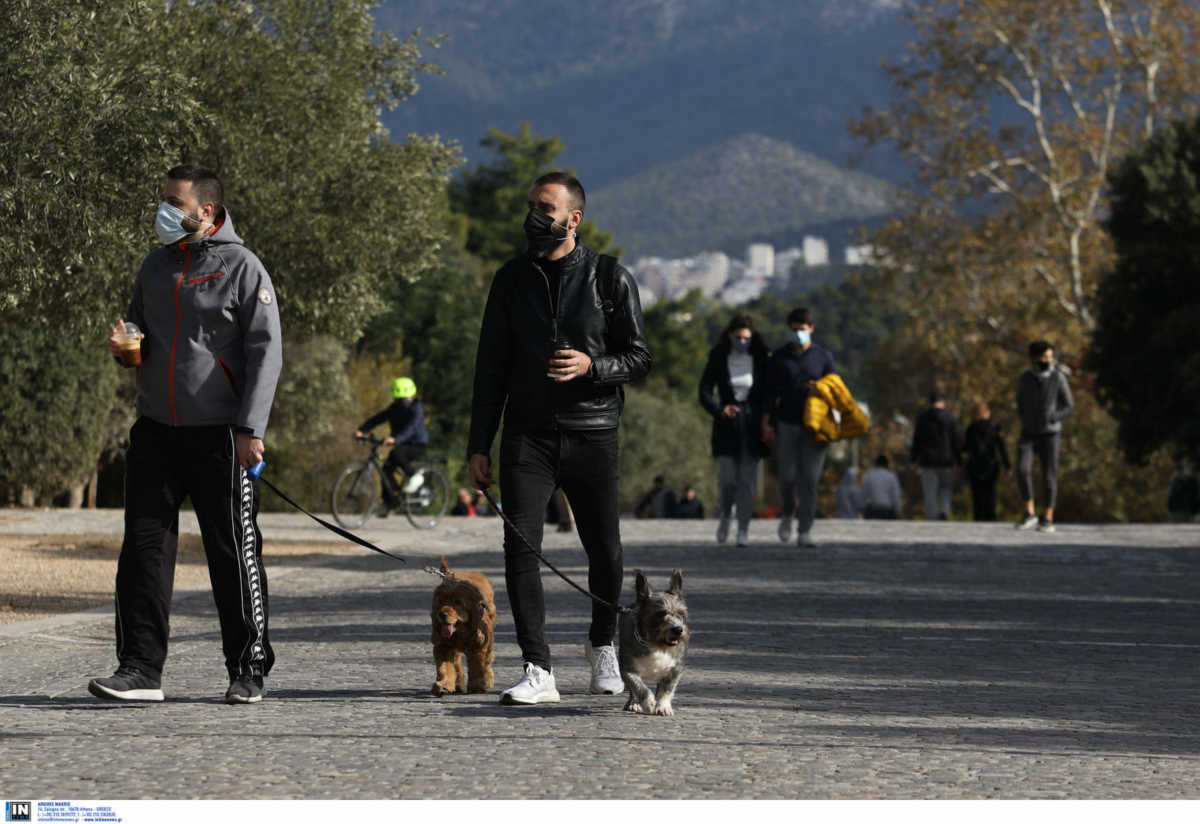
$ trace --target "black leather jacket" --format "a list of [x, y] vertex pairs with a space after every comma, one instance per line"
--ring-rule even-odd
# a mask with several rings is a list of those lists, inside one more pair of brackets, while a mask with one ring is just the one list
[[[507, 262], [494, 277], [484, 314], [477, 352], [468, 454], [489, 454], [503, 412], [507, 431], [526, 432], [548, 429], [609, 429], [617, 427], [624, 399], [623, 385], [648, 374], [652, 360], [647, 341], [637, 287], [630, 273], [618, 264], [605, 284], [598, 283], [597, 268], [601, 255], [579, 243], [573, 251], [558, 262], [561, 268], [557, 289], [544, 268], [526, 255]], [[564, 340], [593, 359], [589, 374], [558, 384], [546, 376], [554, 340]]]

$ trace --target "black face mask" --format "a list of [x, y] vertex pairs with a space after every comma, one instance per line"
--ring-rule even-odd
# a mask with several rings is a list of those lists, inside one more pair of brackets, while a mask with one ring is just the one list
[[531, 257], [538, 258], [545, 258], [569, 236], [567, 227], [555, 222], [551, 216], [542, 212], [530, 209], [523, 226], [528, 245], [528, 252]]
[[1051, 368], [1052, 362], [1042, 361], [1035, 362], [1035, 366], [1038, 371], [1046, 371]]

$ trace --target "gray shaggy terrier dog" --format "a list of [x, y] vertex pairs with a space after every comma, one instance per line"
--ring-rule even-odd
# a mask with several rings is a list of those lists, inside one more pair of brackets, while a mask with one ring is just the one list
[[[665, 592], [657, 592], [652, 589], [640, 570], [636, 571], [636, 601], [632, 611], [620, 615], [620, 641], [618, 659], [620, 673], [629, 694], [624, 710], [673, 716], [672, 700], [676, 687], [684, 669], [684, 662], [690, 636], [687, 622], [688, 614], [682, 590], [682, 572], [676, 568], [671, 577], [669, 587]], [[643, 679], [657, 684], [656, 692], [652, 695]]]

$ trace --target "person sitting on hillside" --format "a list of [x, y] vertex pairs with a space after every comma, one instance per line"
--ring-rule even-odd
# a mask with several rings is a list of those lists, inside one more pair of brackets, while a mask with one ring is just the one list
[[701, 501], [697, 497], [695, 488], [689, 484], [684, 490], [682, 498], [677, 503], [674, 510], [674, 518], [701, 519], [704, 517], [704, 507]]
[[654, 478], [652, 489], [643, 497], [634, 510], [635, 517], [642, 518], [667, 518], [671, 517], [675, 508], [676, 499], [674, 491], [665, 485], [665, 478], [660, 475]]
[[477, 514], [472, 499], [471, 491], [461, 487], [456, 494], [457, 500], [455, 505], [450, 511], [450, 515], [454, 516], [469, 517], [476, 517]]
[[897, 476], [889, 467], [890, 461], [886, 455], [880, 454], [876, 459], [874, 468], [865, 475], [862, 487], [864, 517], [868, 519], [897, 519], [901, 516], [902, 502], [901, 487]]
[[856, 519], [860, 517], [862, 509], [862, 492], [857, 480], [857, 467], [849, 466], [846, 470], [843, 479], [836, 488], [835, 507], [835, 517], [841, 519]]

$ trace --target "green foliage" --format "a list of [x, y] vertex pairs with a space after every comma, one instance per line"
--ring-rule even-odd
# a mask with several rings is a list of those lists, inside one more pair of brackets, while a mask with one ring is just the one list
[[[693, 397], [685, 398], [666, 390], [662, 382], [651, 379], [643, 386], [629, 388], [620, 427], [620, 502], [622, 511], [632, 511], [658, 475], [662, 475], [679, 496], [686, 485], [694, 485], [709, 517], [716, 509], [716, 467], [711, 455], [711, 418]], [[698, 370], [694, 381], [700, 380]], [[704, 369], [702, 361], [697, 370]]]
[[[263, 260], [275, 281], [289, 353], [313, 353], [286, 359], [271, 436], [276, 471], [303, 464], [303, 454], [345, 399], [333, 364], [344, 363], [344, 352], [327, 340], [301, 343], [315, 334], [354, 342], [397, 284], [414, 282], [435, 263], [448, 221], [444, 189], [449, 171], [460, 161], [457, 149], [417, 135], [393, 144], [378, 118], [417, 90], [417, 73], [427, 70], [415, 35], [402, 42], [375, 30], [368, 0], [161, 3], [147, 0], [118, 0], [103, 7], [75, 0], [16, 0], [0, 16], [0, 112], [0, 216], [7, 230], [0, 239], [0, 318], [5, 328], [22, 323], [48, 328], [80, 349], [100, 348], [108, 323], [124, 310], [139, 260], [154, 247], [152, 213], [166, 169], [185, 161], [214, 167], [226, 184], [226, 200], [238, 230]], [[111, 451], [128, 425], [122, 414], [79, 416], [79, 426], [94, 428], [74, 441]], [[116, 380], [92, 380], [94, 392], [111, 394], [100, 405], [115, 406]], [[43, 452], [37, 433], [27, 432], [30, 442], [9, 441], [13, 452]], [[46, 484], [65, 485], [68, 477], [43, 474]], [[2, 397], [0, 403], [20, 404], [20, 397]]]
[[1118, 441], [1128, 460], [1140, 462], [1160, 447], [1171, 445], [1200, 454], [1200, 348], [1195, 343], [1200, 322], [1200, 118], [1163, 125], [1141, 148], [1125, 157], [1112, 175], [1112, 210], [1106, 226], [1116, 245], [1116, 267], [1101, 281], [1097, 296], [1097, 327], [1088, 352], [1087, 365], [1095, 371], [1099, 399], [1119, 422]]
[[150, 189], [177, 158], [177, 146], [191, 141], [212, 124], [189, 92], [194, 83], [180, 67], [146, 58], [142, 37], [162, 21], [163, 4], [134, 0], [116, 0], [99, 12], [95, 3], [78, 0], [27, 0], [7, 3], [0, 17], [0, 112], [0, 221], [6, 227], [0, 238], [0, 321], [51, 325], [81, 339], [99, 339], [128, 301], [130, 275], [154, 238], [149, 212]]
[[[526, 244], [522, 230], [524, 218], [528, 210], [528, 195], [531, 183], [541, 175], [553, 170], [553, 160], [563, 152], [564, 144], [556, 137], [545, 138], [534, 136], [528, 122], [522, 123], [517, 134], [511, 135], [493, 127], [480, 143], [494, 155], [492, 159], [464, 173], [451, 184], [449, 191], [452, 210], [466, 219], [466, 234], [464, 245], [467, 252], [481, 260], [485, 268], [494, 270], [525, 249]], [[598, 230], [591, 221], [585, 220], [578, 229], [578, 237], [585, 245], [599, 252], [610, 252], [611, 235]]]
[[392, 143], [379, 121], [380, 110], [391, 109], [417, 90], [416, 73], [431, 68], [421, 61], [417, 37], [401, 41], [375, 30], [368, 0], [338, 0], [317, 4], [296, 0], [273, 0], [251, 4], [173, 3], [163, 25], [152, 33], [152, 44], [162, 60], [194, 79], [194, 96], [215, 121], [201, 139], [179, 144], [181, 159], [209, 166], [221, 173], [236, 226], [273, 275], [286, 335], [303, 337], [321, 332], [351, 342], [384, 307], [381, 293], [389, 284], [415, 279], [432, 267], [446, 231], [442, 192], [450, 169], [460, 160], [455, 148], [411, 134], [403, 144]]
[[0, 455], [0, 503], [16, 496], [23, 487], [31, 489], [44, 500], [71, 484], [86, 481], [97, 468], [97, 461], [104, 444], [105, 429], [94, 422], [107, 423], [114, 414], [119, 370], [104, 347], [94, 344], [80, 345], [79, 341], [54, 329], [42, 326], [7, 324], [0, 327], [0, 405], [0, 441], [7, 445]]
[[697, 405], [699, 381], [707, 360], [709, 350], [729, 319], [724, 308], [714, 300], [706, 297], [698, 290], [692, 290], [678, 301], [659, 301], [644, 312], [649, 347], [653, 357], [653, 366], [648, 380]]

